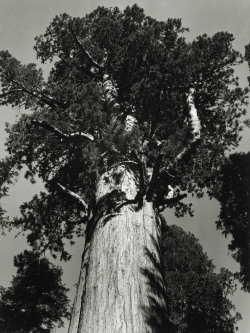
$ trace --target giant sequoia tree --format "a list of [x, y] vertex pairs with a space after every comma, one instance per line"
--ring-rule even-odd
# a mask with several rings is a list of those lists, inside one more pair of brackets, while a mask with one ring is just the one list
[[[124, 10], [100, 8], [83, 18], [72, 18], [65, 14], [56, 17], [43, 35], [36, 38], [35, 50], [42, 63], [52, 61], [53, 66], [47, 80], [43, 79], [42, 71], [33, 64], [23, 65], [6, 51], [0, 53], [1, 105], [22, 106], [29, 110], [13, 125], [7, 127], [8, 137], [6, 145], [9, 156], [2, 162], [1, 178], [4, 195], [11, 181], [25, 165], [25, 176], [32, 181], [39, 176], [45, 184], [45, 190], [21, 207], [22, 216], [11, 223], [28, 233], [28, 241], [36, 251], [50, 250], [52, 254], [66, 260], [71, 257], [64, 247], [65, 240], [73, 241], [74, 234], [85, 237], [85, 244], [79, 281], [70, 323], [69, 332], [152, 332], [167, 327], [159, 309], [165, 309], [164, 286], [160, 266], [159, 246], [161, 221], [158, 214], [166, 207], [174, 207], [178, 216], [192, 210], [181, 201], [189, 192], [201, 198], [204, 189], [211, 187], [230, 148], [237, 146], [241, 127], [240, 118], [245, 112], [247, 89], [240, 89], [233, 67], [243, 61], [242, 56], [232, 48], [233, 36], [225, 31], [210, 37], [202, 35], [189, 44], [184, 37], [185, 30], [178, 19], [170, 19], [163, 23], [145, 15], [142, 9], [135, 6]], [[157, 281], [158, 289], [152, 288], [152, 280]]]

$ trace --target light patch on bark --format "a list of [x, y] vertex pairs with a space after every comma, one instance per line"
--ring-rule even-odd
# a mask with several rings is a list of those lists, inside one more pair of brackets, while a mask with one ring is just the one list
[[193, 136], [193, 141], [196, 141], [199, 137], [200, 139], [200, 131], [201, 127], [200, 120], [199, 121], [197, 110], [195, 106], [194, 99], [195, 89], [190, 87], [188, 97], [187, 96], [187, 101], [189, 108], [189, 113], [191, 128], [191, 132]]
[[137, 122], [136, 118], [134, 116], [130, 115], [129, 114], [126, 118], [125, 123], [125, 132], [130, 133], [133, 129]]
[[116, 99], [117, 99], [117, 90], [116, 88], [109, 77], [109, 75], [105, 74], [103, 78], [103, 85], [104, 97], [109, 109], [113, 113], [119, 111], [120, 106]]
[[173, 198], [174, 194], [174, 190], [171, 185], [168, 185], [168, 191], [169, 191], [167, 196], [166, 199], [170, 199]]
[[[188, 107], [189, 111], [189, 117], [191, 130], [192, 138], [188, 144], [186, 146], [176, 157], [173, 163], [173, 164], [178, 161], [182, 159], [184, 155], [188, 153], [196, 142], [200, 139], [201, 134], [200, 132], [201, 128], [201, 124], [199, 119], [197, 110], [195, 106], [194, 100], [195, 90], [194, 88], [190, 88], [189, 91], [187, 98]], [[168, 166], [171, 167], [172, 165]]]

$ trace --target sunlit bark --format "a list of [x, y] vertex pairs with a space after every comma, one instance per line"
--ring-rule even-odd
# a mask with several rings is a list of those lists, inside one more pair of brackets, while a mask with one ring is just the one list
[[[148, 252], [159, 261], [159, 255], [157, 247], [159, 236], [159, 231], [152, 203], [145, 200], [141, 209], [131, 205], [125, 205], [117, 212], [104, 214], [97, 223], [92, 235], [90, 235], [87, 270], [83, 293], [81, 314], [77, 333], [92, 332], [101, 332], [105, 333], [116, 332], [132, 332], [136, 333], [153, 332], [154, 328], [150, 323], [150, 313], [152, 293], [149, 283], [149, 276], [144, 272], [150, 272], [160, 280], [160, 275], [150, 257], [146, 253]], [[118, 168], [111, 170], [100, 178], [96, 195], [97, 201], [101, 201], [115, 189], [121, 193], [122, 200], [132, 200], [138, 192], [138, 183], [135, 175], [124, 166], [119, 166]], [[117, 184], [115, 178], [118, 173], [121, 177], [121, 183]], [[158, 297], [159, 306], [164, 306], [164, 300]]]

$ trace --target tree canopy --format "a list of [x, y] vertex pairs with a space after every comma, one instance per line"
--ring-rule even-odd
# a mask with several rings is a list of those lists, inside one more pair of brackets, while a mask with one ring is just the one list
[[232, 238], [228, 247], [233, 257], [240, 265], [240, 271], [237, 275], [245, 291], [250, 291], [250, 264], [249, 260], [250, 250], [250, 191], [250, 153], [237, 153], [229, 156], [228, 161], [224, 165], [217, 183], [219, 186], [215, 188], [214, 195], [220, 203], [221, 207], [218, 221], [216, 221], [217, 228], [222, 231], [226, 238], [229, 234]]
[[169, 317], [176, 326], [178, 332], [192, 333], [197, 332], [216, 332], [220, 333], [225, 332], [235, 332], [237, 320], [241, 319], [240, 313], [234, 313], [235, 309], [230, 299], [236, 288], [235, 280], [232, 273], [226, 269], [222, 268], [219, 274], [214, 272], [215, 267], [212, 262], [203, 251], [202, 247], [197, 239], [191, 233], [187, 233], [180, 228], [174, 225], [168, 225], [164, 223], [163, 230], [162, 249], [163, 265], [166, 288], [167, 308], [167, 312]]
[[[50, 243], [51, 248], [56, 248], [65, 259], [69, 255], [64, 253], [62, 237], [72, 238], [76, 231], [81, 236], [81, 227], [95, 206], [95, 191], [98, 175], [116, 163], [127, 160], [130, 167], [138, 165], [141, 171], [142, 181], [141, 188], [142, 192], [149, 188], [156, 207], [175, 206], [179, 216], [191, 209], [180, 202], [166, 200], [170, 184], [178, 195], [188, 192], [201, 197], [205, 188], [211, 186], [227, 152], [238, 144], [242, 128], [241, 117], [245, 112], [247, 89], [240, 88], [233, 67], [243, 61], [243, 57], [232, 48], [233, 36], [227, 32], [220, 32], [211, 37], [204, 35], [197, 37], [192, 43], [186, 42], [184, 34], [188, 29], [183, 28], [180, 19], [170, 19], [163, 23], [145, 15], [142, 9], [135, 5], [121, 12], [118, 8], [99, 8], [83, 18], [73, 18], [66, 14], [56, 16], [43, 35], [36, 38], [35, 50], [41, 62], [52, 61], [53, 67], [47, 80], [43, 79], [42, 71], [33, 64], [23, 65], [7, 51], [0, 51], [0, 73], [2, 89], [1, 105], [21, 106], [33, 112], [24, 113], [16, 123], [6, 128], [8, 135], [6, 146], [9, 157], [2, 161], [1, 184], [6, 187], [25, 165], [25, 176], [33, 181], [38, 176], [44, 181], [46, 192], [36, 196], [33, 200], [22, 207], [23, 218], [14, 221], [14, 225], [31, 230], [30, 243], [44, 245]], [[190, 144], [194, 141], [193, 125], [188, 113], [187, 97], [190, 87], [195, 90], [195, 105], [198, 111], [202, 136], [195, 145]], [[115, 88], [109, 92], [117, 101], [117, 120], [114, 126], [110, 112], [111, 105], [105, 97], [105, 88], [102, 84], [105, 75]], [[124, 134], [124, 119], [130, 115], [136, 118], [137, 124], [129, 134]], [[144, 172], [150, 168], [154, 169], [154, 183], [150, 184]], [[85, 201], [74, 201], [65, 189], [75, 193]], [[79, 204], [85, 211], [85, 216], [79, 216]]]
[[47, 329], [53, 329], [56, 325], [63, 326], [63, 318], [69, 318], [69, 300], [66, 295], [68, 289], [62, 284], [62, 269], [52, 264], [45, 258], [38, 258], [37, 254], [26, 250], [14, 258], [14, 264], [17, 269], [17, 274], [14, 276], [10, 287], [6, 288], [1, 287], [0, 294], [0, 324], [1, 332], [29, 332], [33, 329], [43, 332]]

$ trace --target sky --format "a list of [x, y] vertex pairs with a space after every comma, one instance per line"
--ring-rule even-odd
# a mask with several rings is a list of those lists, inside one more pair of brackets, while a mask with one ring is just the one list
[[[36, 62], [36, 55], [33, 49], [34, 43], [34, 37], [44, 33], [46, 28], [55, 16], [65, 12], [72, 16], [83, 16], [95, 9], [99, 5], [110, 7], [117, 6], [122, 9], [129, 5], [136, 3], [145, 10], [145, 14], [164, 21], [170, 18], [181, 18], [184, 26], [191, 30], [186, 36], [190, 41], [197, 36], [205, 33], [212, 35], [219, 31], [229, 31], [235, 36], [234, 47], [244, 54], [244, 46], [250, 42], [250, 0], [142, 0], [138, 1], [122, 0], [8, 0], [0, 0], [0, 50], [8, 50], [15, 57], [23, 63]], [[219, 211], [219, 204], [214, 200], [209, 200], [205, 198], [194, 202], [195, 216], [191, 218], [187, 217], [176, 220], [171, 210], [164, 213], [169, 224], [177, 224], [185, 230], [192, 232], [200, 241], [205, 251], [213, 261], [219, 271], [222, 266], [234, 271], [238, 271], [238, 266], [228, 253], [227, 246], [229, 239], [225, 239], [216, 228], [214, 222], [217, 218]], [[25, 238], [21, 237], [15, 238], [13, 232], [5, 237], [0, 236], [0, 285], [8, 286], [15, 271], [12, 261], [14, 256], [26, 248]], [[39, 182], [32, 186], [27, 182], [21, 179], [11, 190], [8, 197], [4, 202], [4, 207], [8, 212], [10, 216], [17, 216], [19, 204], [30, 199], [33, 195], [41, 190], [42, 186]], [[73, 258], [71, 262], [63, 265], [64, 275], [64, 281], [71, 290], [70, 297], [73, 298], [75, 285], [77, 281], [80, 267], [80, 260], [83, 245], [80, 240], [72, 250]], [[244, 318], [239, 324], [239, 333], [250, 333], [250, 295], [238, 290], [233, 298], [233, 302]], [[4, 141], [5, 137], [4, 126], [6, 121], [12, 123], [20, 117], [22, 110], [0, 107], [0, 158], [4, 156]], [[241, 86], [247, 86], [247, 78], [250, 74], [246, 63], [237, 67], [237, 74], [240, 78]], [[250, 143], [250, 131], [246, 130], [243, 135], [243, 139], [238, 151], [248, 152]], [[63, 329], [56, 329], [55, 333], [67, 333], [67, 326]], [[48, 73], [48, 66], [43, 66], [46, 76]], [[250, 118], [250, 111], [247, 111]]]

